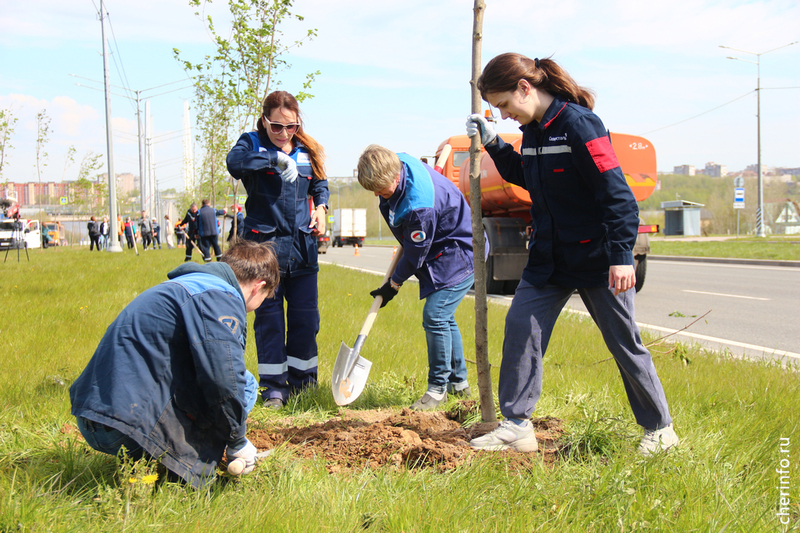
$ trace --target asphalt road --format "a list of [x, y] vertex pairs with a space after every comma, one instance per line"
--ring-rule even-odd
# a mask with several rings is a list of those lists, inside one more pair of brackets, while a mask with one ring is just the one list
[[[726, 264], [707, 262], [662, 261], [650, 257], [645, 285], [636, 298], [636, 316], [639, 327], [662, 335], [690, 326], [686, 330], [671, 337], [683, 342], [698, 343], [712, 350], [728, 350], [732, 355], [754, 358], [768, 357], [800, 363], [800, 269], [791, 267]], [[392, 247], [368, 246], [359, 249], [359, 255], [355, 256], [353, 247], [329, 248], [327, 253], [320, 255], [320, 262], [343, 265], [383, 275], [391, 259]], [[587, 312], [577, 293], [566, 306], [579, 313]], [[511, 296], [490, 296], [494, 301], [510, 303]]]

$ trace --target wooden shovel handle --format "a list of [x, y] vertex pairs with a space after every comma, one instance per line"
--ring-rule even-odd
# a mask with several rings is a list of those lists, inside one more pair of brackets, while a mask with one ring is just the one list
[[[366, 320], [358, 336], [362, 336], [366, 337], [371, 329], [376, 317], [377, 313], [380, 308], [383, 301], [383, 296], [376, 296], [370, 309]], [[402, 246], [399, 246], [391, 262], [388, 270], [380, 286], [382, 286], [389, 281], [393, 273], [403, 254], [403, 250]]]

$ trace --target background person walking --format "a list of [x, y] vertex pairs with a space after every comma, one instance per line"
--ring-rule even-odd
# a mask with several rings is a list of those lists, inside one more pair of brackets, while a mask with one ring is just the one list
[[136, 237], [136, 232], [135, 227], [132, 222], [130, 217], [126, 217], [126, 220], [124, 224], [124, 232], [127, 243], [128, 250], [134, 248], [134, 241]]
[[161, 228], [156, 218], [152, 218], [152, 227], [153, 249], [155, 249], [157, 245], [159, 250], [161, 248]]
[[109, 238], [110, 226], [108, 217], [104, 216], [100, 225], [100, 245], [102, 250], [107, 250], [109, 245]]
[[538, 448], [530, 418], [542, 391], [542, 362], [556, 319], [573, 292], [577, 290], [599, 329], [618, 366], [634, 416], [644, 432], [639, 449], [645, 456], [678, 444], [663, 389], [650, 355], [642, 342], [634, 317], [635, 274], [632, 251], [638, 232], [638, 206], [620, 168], [605, 126], [593, 111], [594, 95], [578, 85], [555, 61], [508, 53], [495, 57], [486, 66], [477, 84], [483, 99], [499, 110], [503, 119], [510, 118], [520, 123], [523, 134], [520, 154], [498, 136], [489, 122], [478, 113], [468, 116], [467, 134], [479, 137], [504, 180], [526, 189], [531, 195], [532, 234], [528, 261], [506, 317], [503, 357], [499, 377], [499, 405], [505, 420], [490, 434], [471, 440], [471, 445], [478, 449], [532, 451]]
[[198, 213], [198, 230], [200, 241], [198, 244], [200, 246], [205, 262], [211, 262], [210, 251], [212, 247], [218, 262], [222, 254], [218, 240], [218, 231], [217, 216], [223, 216], [227, 212], [225, 209], [217, 210], [211, 207], [209, 199], [203, 199], [201, 208]]
[[91, 216], [90, 220], [87, 225], [88, 234], [90, 241], [90, 252], [96, 247], [97, 251], [101, 251], [100, 244], [100, 224], [98, 224], [95, 216]]
[[[186, 245], [185, 262], [192, 261], [192, 253], [195, 245], [199, 246], [198, 241], [199, 234], [198, 232], [199, 216], [197, 204], [193, 202], [180, 224], [184, 227], [184, 231], [186, 240]], [[197, 249], [202, 253], [202, 249]]]
[[146, 211], [141, 211], [141, 216], [139, 225], [142, 241], [142, 246], [144, 251], [147, 251], [148, 247], [152, 242], [152, 224], [150, 219], [147, 215]]
[[175, 248], [175, 245], [173, 241], [173, 235], [175, 234], [175, 230], [171, 222], [169, 215], [168, 214], [164, 216], [164, 224], [163, 224], [165, 236], [165, 241], [169, 250]]

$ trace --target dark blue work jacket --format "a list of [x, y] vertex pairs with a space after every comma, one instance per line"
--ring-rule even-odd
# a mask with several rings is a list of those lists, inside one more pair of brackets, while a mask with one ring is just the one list
[[73, 414], [118, 430], [132, 438], [151, 456], [160, 460], [168, 468], [196, 487], [202, 486], [213, 477], [226, 445], [241, 443], [246, 433], [245, 375], [246, 309], [241, 289], [230, 267], [224, 263], [201, 265], [189, 262], [168, 273], [169, 280], [147, 290], [133, 300], [110, 325], [83, 373], [69, 388]]
[[309, 198], [313, 198], [314, 206], [327, 205], [329, 197], [327, 180], [314, 179], [308, 153], [303, 145], [295, 139], [295, 147], [290, 155], [297, 163], [298, 179], [293, 183], [285, 183], [276, 167], [278, 148], [265, 136], [250, 132], [242, 135], [227, 156], [227, 167], [233, 177], [242, 181], [248, 195], [245, 205], [247, 214], [244, 225], [244, 239], [273, 242], [282, 275], [295, 276], [318, 272], [317, 238], [311, 235]]
[[403, 254], [392, 277], [393, 282], [400, 284], [413, 275], [418, 278], [420, 285], [420, 299], [424, 298], [436, 290], [453, 287], [464, 281], [474, 270], [471, 218], [470, 209], [464, 197], [451, 181], [423, 163], [402, 152], [399, 156], [402, 163], [401, 175], [397, 188], [390, 199], [380, 198], [379, 208], [395, 237], [403, 246]]
[[621, 170], [606, 130], [599, 117], [587, 108], [568, 102], [557, 96], [544, 114], [542, 121], [522, 126], [523, 136], [520, 155], [499, 137], [496, 145], [486, 147], [500, 174], [507, 181], [526, 189], [531, 197], [532, 235], [529, 247], [529, 258], [522, 277], [531, 284], [541, 287], [547, 284], [578, 288], [607, 286], [609, 265], [634, 265], [632, 251], [638, 232], [638, 206]]
[[217, 221], [216, 217], [225, 215], [225, 210], [217, 210], [209, 205], [199, 208], [197, 220], [199, 235], [203, 237], [218, 235]]

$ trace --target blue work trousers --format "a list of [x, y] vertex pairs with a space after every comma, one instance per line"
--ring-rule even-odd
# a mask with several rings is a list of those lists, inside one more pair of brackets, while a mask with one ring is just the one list
[[[116, 456], [124, 445], [128, 457], [136, 460], [141, 459], [144, 455], [144, 449], [132, 438], [118, 430], [82, 417], [76, 417], [77, 425], [81, 433], [90, 447], [100, 452]], [[247, 412], [251, 411], [255, 404], [258, 394], [258, 385], [254, 377], [250, 372], [246, 371], [245, 399]]]
[[[320, 319], [318, 300], [317, 272], [296, 277], [283, 276], [273, 298], [266, 299], [255, 312], [254, 329], [258, 357], [260, 382], [263, 399], [279, 398], [285, 402], [289, 395], [305, 387], [316, 385], [317, 380], [318, 352], [316, 337], [319, 331]], [[286, 307], [284, 314], [284, 300]]]
[[426, 297], [423, 312], [423, 325], [426, 335], [429, 365], [428, 382], [428, 390], [437, 393], [444, 393], [449, 385], [452, 390], [459, 391], [467, 388], [467, 371], [463, 351], [462, 337], [455, 319], [456, 309], [474, 282], [474, 275], [470, 274], [468, 278], [454, 287], [437, 290]]
[[[556, 320], [575, 289], [549, 285], [538, 289], [522, 279], [517, 289], [506, 318], [502, 360], [499, 378], [499, 398], [501, 412], [505, 418], [528, 419], [533, 412], [542, 390], [542, 363]], [[616, 295], [606, 287], [577, 289], [592, 318], [599, 328], [621, 374], [628, 399], [637, 423], [647, 429], [661, 429], [672, 422], [664, 392], [649, 352], [642, 343], [638, 327], [634, 321], [634, 289]]]

